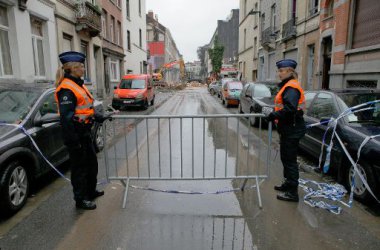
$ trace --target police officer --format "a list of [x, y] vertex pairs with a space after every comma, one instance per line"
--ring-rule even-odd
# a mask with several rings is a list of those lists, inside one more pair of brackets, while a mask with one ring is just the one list
[[93, 105], [94, 99], [84, 84], [82, 79], [85, 69], [84, 70], [85, 55], [81, 53], [71, 51], [60, 54], [59, 58], [63, 66], [57, 70], [55, 97], [59, 107], [60, 118], [62, 126], [64, 142], [68, 149], [71, 165], [71, 181], [73, 188], [75, 202], [77, 208], [88, 210], [96, 209], [96, 204], [92, 201], [100, 196], [104, 195], [104, 192], [96, 190], [98, 169], [98, 164], [91, 134], [91, 129], [93, 125], [95, 113]]
[[278, 62], [276, 64], [278, 68], [278, 75], [281, 81], [279, 84], [280, 90], [275, 99], [275, 110], [269, 114], [267, 119], [270, 121], [275, 121], [280, 138], [280, 150], [281, 160], [284, 168], [283, 172], [284, 178], [282, 185], [276, 186], [273, 189], [283, 192], [277, 195], [277, 199], [287, 201], [299, 202], [298, 187], [299, 172], [297, 160], [297, 153], [300, 139], [305, 135], [306, 129], [305, 122], [303, 117], [305, 106], [305, 101], [304, 92], [298, 79], [298, 76], [295, 70], [297, 66], [297, 62], [290, 59], [286, 59]]

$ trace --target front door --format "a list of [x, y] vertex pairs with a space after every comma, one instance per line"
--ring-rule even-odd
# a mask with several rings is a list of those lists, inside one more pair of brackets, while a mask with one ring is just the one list
[[[49, 159], [55, 166], [61, 163], [67, 156], [67, 152], [65, 147], [63, 143], [62, 132], [62, 128], [59, 121], [54, 123], [45, 124], [39, 127], [34, 127], [32, 132], [30, 131], [39, 148], [47, 159]], [[42, 117], [49, 114], [58, 114], [57, 104], [54, 97], [54, 92], [49, 92], [43, 99], [39, 106], [37, 111], [34, 116], [34, 119]]]
[[322, 82], [322, 89], [329, 89], [330, 80], [330, 76], [329, 74], [331, 67], [331, 63], [332, 45], [332, 41], [331, 37], [326, 37], [328, 38], [323, 39], [323, 63]]

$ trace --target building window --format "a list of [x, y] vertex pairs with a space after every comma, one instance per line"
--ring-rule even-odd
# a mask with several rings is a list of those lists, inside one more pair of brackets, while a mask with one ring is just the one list
[[244, 38], [243, 42], [243, 46], [244, 50], [246, 49], [246, 45], [247, 35], [247, 31], [248, 30], [244, 29], [244, 36], [243, 40]]
[[42, 77], [46, 75], [45, 63], [43, 43], [44, 40], [43, 35], [43, 22], [40, 20], [32, 17], [31, 20], [32, 40], [33, 54], [34, 58], [35, 76], [39, 76]]
[[88, 62], [88, 43], [84, 41], [81, 41], [81, 43], [80, 52], [84, 54], [86, 58], [85, 62], [84, 63], [85, 68], [84, 79], [88, 81], [89, 81], [90, 75], [89, 77]]
[[120, 79], [120, 73], [119, 60], [114, 60], [110, 59], [110, 80], [114, 82], [119, 81]]
[[117, 0], [117, 6], [120, 7], [121, 7], [121, 0]]
[[9, 38], [9, 27], [6, 8], [2, 7], [0, 7], [0, 58], [0, 76], [9, 76], [13, 75], [13, 71], [12, 68], [10, 51]]
[[142, 12], [141, 0], [139, 0], [138, 10], [139, 12], [140, 17]]
[[122, 31], [121, 22], [118, 21], [117, 24], [117, 43], [118, 45], [122, 45]]
[[62, 45], [63, 52], [70, 51], [74, 50], [72, 48], [72, 36], [69, 35], [64, 33], [63, 36], [63, 47]]
[[356, 4], [354, 12], [353, 24], [352, 45], [353, 49], [366, 47], [380, 44], [380, 31], [379, 27], [380, 19], [380, 6], [378, 0], [363, 0], [359, 1], [355, 1]]
[[131, 31], [127, 30], [127, 47], [128, 51], [131, 51], [131, 37], [130, 32]]
[[247, 0], [244, 0], [244, 7], [243, 11], [244, 17], [247, 15]]
[[376, 89], [377, 87], [377, 80], [348, 80], [347, 83], [347, 87], [350, 88], [367, 88]]
[[294, 19], [295, 21], [296, 16], [297, 4], [297, 0], [289, 0], [289, 19]]
[[256, 59], [258, 55], [257, 54], [257, 37], [255, 37], [254, 40], [254, 49], [253, 47], [254, 55], [254, 59]]
[[309, 0], [309, 15], [311, 16], [317, 13], [318, 13], [319, 5], [319, 0]]
[[[257, 13], [254, 17], [254, 26], [256, 29], [258, 22], [258, 17]], [[255, 11], [258, 11], [258, 3], [255, 3]]]
[[139, 47], [142, 48], [142, 31], [143, 30], [139, 29]]
[[116, 42], [116, 38], [115, 25], [115, 19], [112, 15], [111, 17], [110, 30], [111, 41], [115, 43]]
[[261, 32], [264, 31], [265, 25], [265, 14], [262, 14], [261, 17]]
[[328, 4], [327, 11], [327, 17], [329, 17], [333, 16], [334, 2], [334, 0], [330, 0]]
[[276, 4], [273, 4], [271, 8], [271, 24], [270, 24], [274, 32], [277, 28], [277, 24], [276, 21], [277, 17], [276, 10]]
[[107, 38], [107, 26], [108, 28], [107, 21], [107, 13], [103, 8], [102, 13], [101, 19], [102, 29], [102, 36], [103, 38]]
[[128, 19], [130, 19], [130, 0], [126, 0], [126, 14]]

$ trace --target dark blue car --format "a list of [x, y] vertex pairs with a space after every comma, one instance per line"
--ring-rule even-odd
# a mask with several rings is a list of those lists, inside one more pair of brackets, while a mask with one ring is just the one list
[[[349, 108], [369, 101], [380, 100], [380, 91], [357, 89], [344, 90], [318, 91], [307, 91], [305, 94], [307, 106], [305, 117], [307, 124], [312, 124], [328, 120], [332, 117], [336, 117]], [[373, 109], [349, 115], [338, 121], [337, 132], [354, 160], [356, 161], [358, 149], [366, 137], [380, 134], [380, 103], [371, 105]], [[380, 136], [369, 141], [363, 149], [358, 166], [359, 170], [366, 179], [372, 191], [380, 198]], [[339, 181], [347, 187], [351, 186], [352, 176], [355, 170], [335, 138], [331, 156], [331, 166], [329, 172], [337, 177]], [[301, 149], [317, 159], [319, 159], [323, 138], [328, 125], [320, 125], [308, 129], [306, 135], [301, 141]], [[373, 199], [365, 186], [356, 174], [355, 181], [354, 195], [358, 200], [369, 201]], [[325, 150], [331, 139], [331, 130], [327, 135], [325, 141]]]

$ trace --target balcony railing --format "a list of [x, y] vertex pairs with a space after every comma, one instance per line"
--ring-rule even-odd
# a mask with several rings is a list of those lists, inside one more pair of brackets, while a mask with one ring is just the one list
[[76, 19], [76, 30], [79, 31], [84, 30], [89, 32], [90, 36], [92, 36], [92, 37], [96, 36], [100, 33], [102, 28], [101, 23], [101, 11], [95, 6], [89, 2], [84, 0], [77, 1], [75, 5]]
[[261, 33], [261, 43], [262, 45], [266, 45], [271, 43], [275, 37], [274, 36], [274, 31], [273, 27], [271, 27], [264, 29]]
[[288, 40], [293, 38], [296, 37], [296, 31], [295, 20], [294, 18], [290, 19], [290, 20], [283, 24], [282, 37], [283, 40]]

